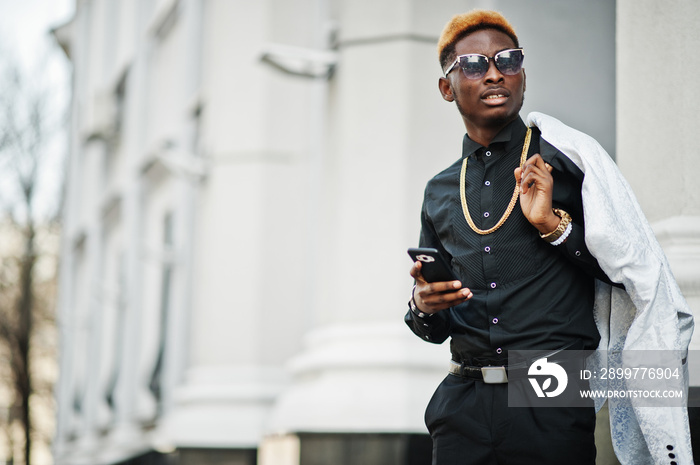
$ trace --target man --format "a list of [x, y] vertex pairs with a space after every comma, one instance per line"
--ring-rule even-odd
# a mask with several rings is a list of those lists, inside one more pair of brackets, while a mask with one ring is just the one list
[[[409, 271], [416, 282], [405, 319], [412, 331], [423, 339], [438, 344], [450, 337], [453, 359], [449, 374], [439, 386], [426, 410], [426, 423], [433, 439], [433, 464], [595, 464], [595, 411], [593, 406], [571, 408], [508, 408], [508, 375], [487, 379], [482, 367], [502, 368], [499, 373], [516, 373], [507, 367], [508, 350], [538, 350], [554, 354], [565, 349], [595, 350], [602, 339], [596, 324], [604, 319], [594, 316], [594, 303], [600, 294], [595, 283], [607, 283], [601, 288], [624, 293], [627, 286], [637, 290], [637, 284], [620, 271], [627, 264], [604, 259], [610, 279], [586, 243], [605, 243], [586, 228], [591, 218], [583, 218], [597, 195], [582, 195], [596, 182], [596, 170], [587, 171], [549, 142], [543, 129], [528, 128], [519, 116], [527, 81], [523, 67], [524, 51], [520, 47], [512, 25], [500, 13], [478, 10], [456, 16], [446, 26], [437, 45], [443, 76], [438, 81], [443, 100], [456, 103], [467, 132], [463, 142], [462, 159], [431, 179], [424, 193], [420, 246], [435, 248], [451, 265], [459, 280], [446, 282], [425, 282], [418, 260]], [[692, 329], [692, 321], [679, 317], [668, 332], [668, 340], [679, 339], [678, 326]], [[619, 457], [630, 454], [617, 442], [630, 442], [633, 433], [620, 433], [616, 444]], [[686, 436], [665, 451], [673, 459], [680, 448], [686, 454]], [[604, 332], [604, 344], [625, 343], [625, 338]], [[543, 115], [539, 126], [559, 128]], [[682, 433], [687, 431], [687, 418], [680, 419]], [[677, 310], [679, 316], [690, 312], [684, 306]], [[638, 304], [640, 314], [652, 305]], [[646, 437], [647, 423], [640, 424]]]

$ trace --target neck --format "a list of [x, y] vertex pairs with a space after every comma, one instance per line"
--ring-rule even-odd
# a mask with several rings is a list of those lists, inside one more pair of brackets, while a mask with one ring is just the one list
[[488, 147], [492, 141], [500, 131], [514, 120], [511, 120], [500, 124], [496, 124], [492, 126], [476, 125], [466, 120], [464, 122], [469, 138], [483, 146]]
[[500, 130], [484, 130], [483, 128], [479, 129], [473, 129], [467, 128], [467, 133], [469, 137], [475, 142], [479, 144], [484, 147], [488, 147], [492, 140], [497, 135]]

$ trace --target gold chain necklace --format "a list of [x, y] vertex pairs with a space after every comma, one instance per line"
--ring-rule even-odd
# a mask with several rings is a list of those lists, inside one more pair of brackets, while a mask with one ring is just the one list
[[[494, 232], [502, 226], [512, 212], [519, 196], [519, 183], [516, 181], [514, 192], [506, 211], [496, 225], [489, 229], [485, 230], [477, 228], [472, 219], [468, 209], [466, 195], [466, 173], [468, 157], [465, 157], [462, 166], [460, 177], [460, 193], [463, 213], [467, 222], [473, 231], [481, 235], [489, 234]], [[520, 167], [522, 171], [524, 165], [529, 147], [531, 138], [532, 129], [528, 127], [520, 159]]]

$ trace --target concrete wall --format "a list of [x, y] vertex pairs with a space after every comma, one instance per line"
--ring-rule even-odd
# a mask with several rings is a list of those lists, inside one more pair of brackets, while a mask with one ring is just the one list
[[513, 22], [522, 45], [526, 50], [525, 66], [527, 78], [527, 88], [523, 114], [533, 111], [543, 112], [558, 118], [566, 124], [592, 136], [614, 157], [616, 151], [615, 134], [615, 66], [616, 62], [615, 35], [615, 0], [560, 1], [556, 0], [500, 0], [491, 2]]

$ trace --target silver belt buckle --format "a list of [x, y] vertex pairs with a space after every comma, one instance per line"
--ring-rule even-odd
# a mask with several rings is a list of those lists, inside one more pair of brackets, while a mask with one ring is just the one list
[[499, 384], [508, 383], [508, 380], [506, 370], [504, 366], [486, 366], [481, 368], [483, 378], [483, 382], [487, 384]]

